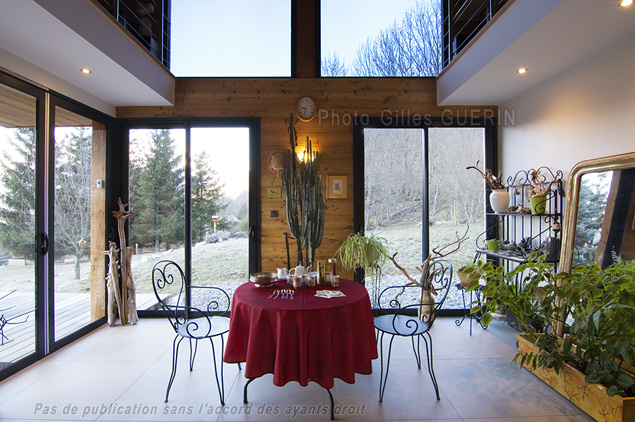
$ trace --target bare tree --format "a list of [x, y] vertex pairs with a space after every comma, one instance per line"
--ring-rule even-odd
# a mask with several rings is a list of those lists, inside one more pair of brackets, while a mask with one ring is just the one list
[[56, 130], [55, 147], [56, 152], [55, 191], [55, 252], [56, 256], [71, 254], [75, 256], [75, 278], [80, 279], [80, 260], [85, 251], [85, 246], [90, 244], [90, 220], [92, 131], [91, 127], [78, 127], [61, 137]]
[[393, 23], [389, 28], [382, 30], [376, 38], [372, 39], [368, 38], [366, 42], [359, 47], [356, 57], [352, 64], [352, 74], [360, 76], [436, 76], [442, 68], [442, 28], [441, 5], [438, 0], [425, 0], [418, 3], [407, 11], [403, 19], [399, 24]]
[[348, 70], [343, 60], [335, 53], [331, 54], [333, 55], [329, 54], [322, 62], [321, 75], [326, 77], [331, 76], [347, 76]]

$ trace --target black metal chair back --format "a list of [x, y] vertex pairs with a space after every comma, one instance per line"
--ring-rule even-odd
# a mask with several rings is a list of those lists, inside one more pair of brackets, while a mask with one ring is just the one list
[[[229, 323], [230, 297], [222, 288], [211, 286], [188, 286], [184, 273], [177, 263], [167, 260], [163, 260], [156, 263], [152, 272], [152, 283], [155, 294], [161, 308], [168, 319], [176, 334], [173, 342], [172, 371], [168, 384], [165, 401], [168, 401], [169, 393], [176, 374], [179, 346], [182, 340], [188, 339], [190, 344], [190, 370], [192, 370], [199, 340], [207, 338], [211, 342], [215, 373], [221, 404], [224, 404], [224, 388], [222, 359], [224, 351], [224, 334], [228, 333]], [[213, 337], [220, 337], [221, 346], [220, 372], [217, 367], [215, 349], [213, 341]], [[196, 289], [200, 289], [200, 293], [191, 298], [191, 292]], [[187, 304], [193, 301], [196, 304], [204, 302], [204, 306]]]
[[[436, 377], [434, 373], [432, 341], [430, 330], [437, 316], [446, 299], [452, 283], [452, 265], [449, 261], [439, 259], [431, 262], [428, 267], [420, 284], [411, 283], [403, 286], [391, 286], [383, 290], [379, 295], [378, 304], [383, 314], [375, 318], [375, 326], [378, 331], [378, 340], [380, 348], [381, 368], [380, 379], [379, 402], [383, 400], [389, 369], [392, 345], [395, 336], [410, 337], [418, 368], [421, 369], [420, 339], [424, 340], [429, 373], [438, 399], [440, 398]], [[383, 338], [386, 333], [390, 336], [386, 365], [384, 370]], [[417, 340], [416, 346], [414, 340], [416, 336]]]
[[[431, 328], [439, 310], [444, 304], [452, 284], [453, 268], [449, 261], [439, 259], [432, 262], [428, 267], [422, 284], [411, 283], [403, 286], [391, 286], [386, 288], [379, 294], [378, 305], [381, 310], [396, 315], [410, 315], [416, 312], [419, 320], [427, 326], [426, 330]], [[397, 330], [396, 335], [409, 336], [423, 329], [422, 325], [412, 320], [404, 330]], [[426, 287], [431, 288], [427, 291]]]

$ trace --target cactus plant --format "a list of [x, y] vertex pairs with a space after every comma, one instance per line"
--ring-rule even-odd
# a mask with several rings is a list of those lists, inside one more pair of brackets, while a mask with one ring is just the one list
[[295, 147], [297, 139], [293, 125], [293, 114], [291, 114], [289, 132], [289, 149], [285, 154], [285, 158], [282, 181], [286, 200], [286, 215], [289, 229], [291, 234], [296, 240], [298, 265], [312, 266], [315, 258], [315, 252], [322, 242], [324, 227], [325, 203], [322, 192], [322, 184], [319, 172], [319, 153], [312, 150], [311, 141], [307, 136], [305, 156], [311, 157], [298, 163], [296, 159]]

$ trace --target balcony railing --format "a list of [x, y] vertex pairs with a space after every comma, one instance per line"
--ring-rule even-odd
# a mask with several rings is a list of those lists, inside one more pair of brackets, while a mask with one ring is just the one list
[[443, 67], [446, 67], [481, 29], [489, 22], [508, 0], [443, 0], [443, 49]]
[[168, 70], [170, 66], [170, 0], [96, 0], [102, 6], [134, 37], [158, 59]]

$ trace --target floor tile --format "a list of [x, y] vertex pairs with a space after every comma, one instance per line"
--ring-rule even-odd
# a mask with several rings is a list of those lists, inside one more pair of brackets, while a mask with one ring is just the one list
[[[304, 388], [294, 381], [280, 388], [272, 385], [272, 375], [266, 375], [250, 383], [248, 390], [249, 405], [243, 404], [243, 390], [247, 381], [236, 365], [224, 365], [226, 406], [220, 406], [214, 375], [211, 346], [206, 340], [199, 344], [194, 371], [188, 371], [189, 349], [187, 342], [182, 343], [179, 355], [179, 365], [168, 403], [164, 403], [165, 391], [171, 370], [173, 330], [164, 319], [143, 319], [135, 326], [103, 327], [0, 383], [0, 419], [10, 421], [74, 420], [91, 421], [278, 421], [282, 420], [327, 421], [330, 409], [329, 394], [317, 384], [311, 383]], [[434, 367], [439, 387], [440, 401], [436, 396], [426, 365], [425, 348], [422, 342], [422, 370], [417, 368], [409, 339], [398, 338], [394, 340], [389, 373], [383, 403], [378, 402], [380, 359], [373, 361], [373, 374], [357, 376], [354, 385], [336, 379], [332, 392], [337, 420], [481, 422], [585, 422], [591, 419], [531, 374], [510, 363], [516, 350], [515, 332], [499, 321], [494, 321], [486, 331], [474, 324], [471, 337], [468, 325], [457, 326], [454, 318], [439, 318], [432, 328]], [[222, 346], [218, 338], [214, 344], [218, 351]]]

